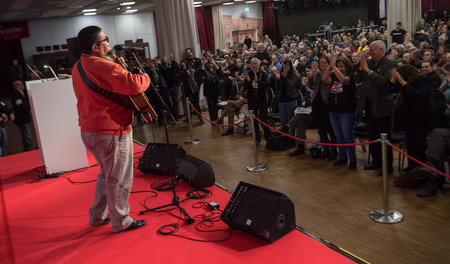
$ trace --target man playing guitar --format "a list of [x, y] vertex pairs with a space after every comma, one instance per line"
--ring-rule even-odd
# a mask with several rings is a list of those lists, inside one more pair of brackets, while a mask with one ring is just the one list
[[129, 205], [128, 200], [133, 180], [133, 141], [131, 124], [133, 117], [132, 109], [122, 106], [101, 94], [86, 84], [86, 77], [94, 84], [109, 93], [113, 93], [125, 96], [138, 94], [143, 92], [150, 86], [150, 78], [145, 74], [133, 74], [124, 69], [121, 65], [106, 58], [111, 49], [109, 45], [109, 40], [100, 27], [90, 26], [81, 30], [78, 34], [78, 40], [82, 55], [80, 59], [73, 68], [73, 87], [78, 101], [77, 106], [82, 139], [86, 147], [95, 157], [101, 167], [96, 184], [95, 200], [89, 211], [89, 225], [98, 226], [111, 222], [113, 232], [118, 232], [136, 229], [146, 225], [146, 220], [133, 220], [129, 215]]

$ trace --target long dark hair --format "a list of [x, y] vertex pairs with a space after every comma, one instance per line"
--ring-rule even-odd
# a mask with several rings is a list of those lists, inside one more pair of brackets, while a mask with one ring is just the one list
[[348, 58], [344, 56], [338, 56], [336, 59], [336, 64], [337, 66], [338, 62], [342, 62], [343, 63], [346, 70], [346, 74], [344, 75], [348, 76], [351, 75], [353, 70], [353, 66], [349, 58]]
[[399, 66], [397, 70], [398, 72], [407, 83], [409, 84], [413, 83], [423, 76], [422, 75], [417, 68], [413, 66], [408, 64], [404, 64], [404, 65]]
[[283, 61], [283, 64], [289, 64], [290, 68], [290, 69], [287, 74], [287, 75], [289, 78], [293, 76], [300, 76], [298, 72], [293, 65], [292, 61], [290, 59]]

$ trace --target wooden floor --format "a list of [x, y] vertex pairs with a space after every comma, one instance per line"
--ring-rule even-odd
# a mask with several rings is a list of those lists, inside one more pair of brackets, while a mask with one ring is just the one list
[[[416, 190], [404, 189], [393, 186], [392, 181], [399, 173], [389, 176], [390, 209], [394, 209], [404, 214], [404, 221], [397, 224], [379, 224], [371, 220], [368, 216], [371, 211], [382, 208], [382, 178], [375, 172], [361, 169], [367, 160], [367, 154], [361, 151], [361, 147], [357, 146], [358, 162], [358, 170], [350, 171], [345, 167], [332, 167], [332, 163], [326, 160], [313, 160], [309, 153], [295, 157], [288, 157], [289, 151], [267, 151], [263, 144], [258, 147], [259, 161], [270, 166], [267, 171], [259, 173], [248, 172], [245, 167], [255, 163], [251, 135], [240, 137], [236, 135], [221, 136], [220, 128], [212, 126], [208, 123], [193, 126], [193, 137], [201, 140], [199, 145], [187, 145], [183, 144], [189, 137], [189, 131], [181, 120], [174, 128], [169, 128], [170, 143], [182, 145], [187, 153], [212, 163], [217, 183], [233, 191], [241, 180], [284, 193], [295, 203], [297, 225], [311, 233], [345, 249], [363, 259], [372, 263], [450, 263], [450, 190], [439, 191], [437, 196], [422, 198], [416, 197]], [[165, 142], [163, 127], [155, 127], [155, 136], [150, 125], [144, 125], [134, 128], [134, 138], [145, 145], [156, 138], [156, 142]], [[21, 146], [17, 128], [13, 125], [9, 125], [9, 154], [18, 152]], [[308, 138], [316, 138], [315, 131], [308, 131]]]

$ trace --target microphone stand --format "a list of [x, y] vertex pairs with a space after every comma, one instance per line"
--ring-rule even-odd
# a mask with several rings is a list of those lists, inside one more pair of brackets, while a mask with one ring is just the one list
[[49, 68], [51, 71], [56, 80], [60, 80], [59, 79], [55, 73], [52, 67], [47, 65], [44, 65], [44, 68]]
[[[190, 198], [186, 198], [180, 201], [180, 200], [176, 193], [175, 186], [175, 174], [169, 165], [168, 171], [168, 175], [171, 179], [171, 184], [173, 197], [171, 203], [157, 207], [148, 209], [140, 212], [140, 216], [141, 215], [148, 212], [157, 211], [164, 208], [169, 207], [177, 207], [184, 216], [186, 224], [193, 224], [194, 220], [186, 211], [185, 209], [180, 206], [180, 202], [181, 202], [186, 200]], [[153, 90], [161, 105], [163, 109], [162, 110], [163, 122], [165, 130], [166, 146], [166, 153], [168, 162], [170, 165], [170, 154], [169, 149], [170, 143], [169, 145], [168, 122], [168, 116], [172, 124], [174, 125], [176, 124], [176, 120], [172, 114], [168, 106], [162, 98], [158, 90], [153, 83], [150, 83], [150, 86]], [[133, 53], [142, 71], [145, 72], [142, 66], [136, 57], [134, 53]]]
[[30, 67], [26, 62], [26, 65], [31, 72], [36, 76], [39, 78], [37, 79], [39, 79], [43, 82], [45, 81]]
[[[180, 200], [176, 193], [175, 186], [175, 174], [169, 165], [168, 171], [168, 175], [171, 179], [172, 192], [173, 196], [172, 201], [170, 204], [163, 205], [158, 207], [152, 208], [142, 211], [140, 211], [140, 215], [148, 212], [157, 211], [164, 208], [172, 206], [178, 208], [183, 215], [187, 224], [193, 224], [194, 220], [185, 210], [185, 209], [180, 206], [180, 202], [187, 200], [188, 198], [184, 199], [180, 201]], [[155, 93], [158, 99], [163, 107], [162, 113], [164, 126], [165, 129], [166, 147], [167, 160], [170, 161], [169, 143], [168, 126], [167, 127], [168, 121], [169, 116], [174, 125], [175, 119], [169, 110], [167, 105], [162, 98], [159, 93], [155, 86], [152, 83], [151, 86]]]

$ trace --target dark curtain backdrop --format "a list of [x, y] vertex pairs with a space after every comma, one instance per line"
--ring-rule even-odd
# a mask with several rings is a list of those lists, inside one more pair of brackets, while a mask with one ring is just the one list
[[205, 26], [205, 30], [207, 38], [207, 43], [208, 43], [206, 51], [207, 50], [214, 51], [215, 49], [214, 30], [213, 20], [212, 13], [212, 7], [210, 6], [203, 8], [203, 13]]
[[1, 71], [0, 78], [0, 97], [5, 97], [10, 96], [13, 89], [12, 86], [12, 80], [10, 76], [10, 71], [12, 64], [12, 59], [17, 59], [22, 66], [25, 76], [26, 71], [23, 54], [22, 47], [20, 39], [15, 39], [17, 40], [12, 40], [0, 42], [0, 73]]
[[278, 43], [277, 18], [276, 20], [274, 12], [273, 10], [273, 6], [274, 8], [273, 2], [262, 2], [263, 16], [263, 23], [264, 33], [268, 35], [270, 39]]
[[[372, 0], [367, 2], [368, 14], [368, 20], [374, 21], [375, 23], [379, 25], [380, 21], [381, 22], [379, 17], [380, 11], [379, 5], [380, 1], [380, 0], [375, 0], [377, 1]], [[385, 0], [382, 0], [383, 1]]]
[[[358, 17], [359, 18], [367, 23], [369, 19], [368, 15], [369, 5], [369, 1], [356, 2], [359, 4], [354, 4], [344, 5], [345, 1], [341, 1], [341, 5], [336, 8], [331, 8], [329, 5], [318, 8], [318, 2], [314, 1], [307, 2], [311, 5], [306, 9], [302, 4], [304, 2], [294, 2], [294, 8], [289, 8], [285, 7], [282, 12], [279, 8], [277, 14], [277, 20], [280, 36], [296, 34], [302, 36], [306, 33], [316, 33], [320, 26], [328, 24], [331, 20], [337, 27], [344, 26], [352, 27], [356, 25]], [[377, 15], [378, 17], [378, 11], [375, 11]]]
[[210, 6], [202, 8], [200, 7], [195, 8], [196, 19], [200, 45], [201, 50], [210, 51], [215, 51], [213, 26], [212, 11]]
[[431, 8], [431, 2], [433, 2], [433, 10], [434, 8], [437, 12], [444, 11], [449, 11], [450, 9], [450, 1], [448, 0], [421, 0], [422, 6], [422, 13], [424, 13]]

